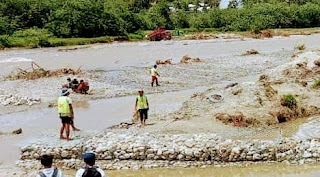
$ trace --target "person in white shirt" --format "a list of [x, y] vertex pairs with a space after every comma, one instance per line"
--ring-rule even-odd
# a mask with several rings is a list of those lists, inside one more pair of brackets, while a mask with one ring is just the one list
[[101, 169], [97, 166], [95, 166], [95, 154], [90, 152], [83, 154], [83, 159], [86, 165], [86, 166], [78, 170], [75, 177], [107, 177], [102, 169]]
[[154, 82], [156, 82], [156, 86], [160, 86], [158, 83], [158, 77], [160, 77], [159, 73], [157, 71], [157, 65], [154, 65], [154, 67], [150, 69], [151, 79], [151, 85], [153, 88]]
[[45, 167], [40, 171], [39, 172], [36, 177], [64, 177], [64, 176], [60, 170], [54, 167], [52, 167], [53, 159], [53, 157], [48, 155], [43, 155], [41, 158], [41, 164]]

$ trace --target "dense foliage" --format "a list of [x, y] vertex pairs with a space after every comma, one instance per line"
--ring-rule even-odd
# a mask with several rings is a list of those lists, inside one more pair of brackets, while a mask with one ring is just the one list
[[[30, 29], [45, 29], [45, 35], [41, 39], [49, 35], [53, 35], [57, 37], [81, 37], [116, 36], [127, 36], [140, 30], [152, 30], [160, 26], [164, 26], [168, 29], [183, 28], [217, 28], [224, 31], [236, 31], [257, 30], [269, 28], [293, 28], [316, 27], [320, 26], [320, 0], [253, 0], [231, 1], [227, 9], [219, 9], [220, 0], [112, 0], [0, 0], [0, 35], [19, 35], [16, 31]], [[211, 9], [204, 8], [200, 11], [195, 10], [199, 7], [198, 2], [205, 2]], [[187, 6], [191, 3], [196, 5], [193, 9]], [[174, 7], [174, 10], [170, 10], [169, 7]], [[6, 40], [3, 36], [0, 40]]]

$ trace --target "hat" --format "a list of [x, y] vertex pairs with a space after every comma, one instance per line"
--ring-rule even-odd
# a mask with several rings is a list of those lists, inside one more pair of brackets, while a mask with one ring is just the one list
[[140, 92], [144, 92], [142, 88], [141, 88], [137, 91]]
[[91, 152], [88, 152], [83, 154], [83, 159], [95, 159], [95, 154]]
[[61, 96], [64, 96], [68, 94], [69, 93], [70, 93], [68, 89], [66, 88], [62, 88], [61, 92]]

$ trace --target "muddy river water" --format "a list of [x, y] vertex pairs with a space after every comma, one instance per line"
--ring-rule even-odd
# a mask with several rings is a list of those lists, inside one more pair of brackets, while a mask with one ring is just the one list
[[[319, 165], [308, 165], [290, 166], [283, 164], [253, 164], [249, 165], [240, 167], [223, 167], [215, 168], [211, 167], [203, 169], [196, 168], [184, 169], [159, 169], [149, 170], [127, 171], [106, 171], [108, 177], [217, 177], [215, 176], [224, 177], [272, 177], [276, 176], [283, 177], [319, 177], [320, 173]], [[68, 171], [67, 174], [72, 175], [76, 172], [73, 171]]]
[[153, 64], [155, 60], [172, 58], [175, 61], [180, 60], [182, 56], [186, 55], [207, 59], [212, 59], [223, 56], [239, 55], [253, 48], [261, 53], [269, 53], [281, 50], [293, 50], [294, 46], [298, 44], [305, 44], [308, 49], [313, 48], [319, 48], [319, 43], [320, 35], [310, 35], [308, 36], [295, 36], [288, 38], [276, 38], [260, 40], [248, 39], [243, 40], [237, 39], [218, 39], [202, 41], [166, 41], [156, 42], [124, 43], [119, 43], [100, 45], [93, 45], [90, 47], [66, 52], [62, 52], [55, 48], [24, 50], [13, 50], [0, 52], [0, 74], [6, 73], [19, 66], [30, 66], [30, 61], [34, 61], [44, 67], [51, 69], [65, 67], [67, 66], [76, 68], [82, 65], [84, 69], [115, 69], [126, 66], [149, 66]]
[[[149, 66], [153, 64], [155, 60], [171, 58], [177, 62], [182, 56], [187, 55], [208, 59], [238, 55], [249, 49], [253, 48], [257, 50], [261, 53], [268, 53], [283, 50], [293, 50], [294, 46], [301, 43], [306, 44], [308, 49], [320, 48], [320, 35], [310, 35], [308, 36], [295, 36], [288, 38], [276, 38], [261, 40], [248, 39], [242, 40], [219, 40], [196, 41], [168, 41], [156, 43], [120, 43], [101, 45], [93, 45], [86, 48], [64, 52], [58, 51], [57, 48], [22, 50], [9, 50], [0, 52], [0, 75], [5, 75], [17, 67], [29, 67], [30, 61], [34, 61], [43, 66], [50, 69], [54, 69], [67, 66], [74, 67], [83, 66], [84, 70], [97, 69], [113, 70], [128, 66]], [[23, 135], [15, 137], [0, 137], [0, 144], [1, 150], [7, 153], [0, 153], [0, 162], [5, 162], [5, 164], [13, 164], [19, 157], [18, 148], [29, 143], [39, 141], [48, 141], [48, 143], [57, 144], [61, 143], [57, 140], [57, 127], [61, 126], [57, 118], [55, 108], [46, 108], [44, 109], [13, 113], [0, 116], [0, 131], [10, 130], [21, 127], [23, 130]], [[109, 176], [123, 176], [174, 177], [183, 176], [187, 177], [218, 176], [302, 176], [320, 176], [320, 166], [316, 165], [291, 166], [287, 166], [280, 164], [276, 164], [265, 165], [252, 165], [245, 167], [232, 167], [197, 169], [149, 170], [143, 171], [112, 171], [108, 172]], [[85, 130], [85, 134], [93, 134], [99, 132], [105, 128], [131, 119], [133, 109], [134, 97], [128, 96], [126, 97], [114, 98], [102, 100], [75, 103], [77, 126]], [[320, 122], [317, 117], [299, 120], [283, 125], [277, 129], [270, 131], [260, 130], [253, 138], [269, 139], [271, 136], [273, 140], [279, 136], [292, 137], [304, 139], [310, 137], [315, 138], [320, 135], [318, 129]], [[183, 102], [187, 100], [194, 93], [206, 89], [206, 86], [194, 89], [168, 93], [154, 94], [149, 96], [150, 101], [157, 109], [151, 108], [151, 114], [167, 114], [180, 108]], [[82, 139], [80, 135], [74, 134], [75, 137], [80, 136], [79, 141]]]

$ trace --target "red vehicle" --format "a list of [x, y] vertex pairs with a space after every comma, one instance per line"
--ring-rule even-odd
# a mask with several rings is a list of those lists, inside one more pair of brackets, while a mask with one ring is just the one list
[[166, 31], [164, 27], [159, 27], [161, 28], [156, 29], [153, 33], [149, 34], [147, 38], [151, 41], [156, 41], [167, 40], [171, 40], [172, 37], [170, 32]]

